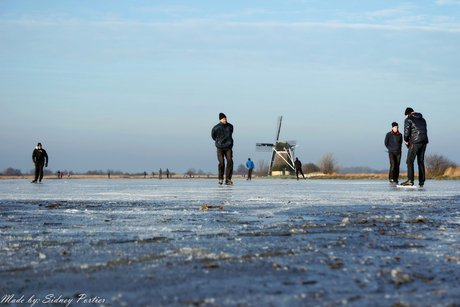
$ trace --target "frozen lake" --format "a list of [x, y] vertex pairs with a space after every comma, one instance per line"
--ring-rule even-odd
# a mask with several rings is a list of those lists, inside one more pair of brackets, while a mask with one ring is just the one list
[[342, 306], [390, 306], [398, 304], [412, 306], [460, 306], [460, 181], [427, 181], [424, 188], [396, 188], [381, 180], [234, 180], [235, 186], [219, 186], [215, 179], [44, 180], [44, 184], [32, 184], [27, 180], [0, 180], [0, 237], [0, 299], [8, 299], [11, 306], [31, 306], [36, 298], [36, 306], [88, 305], [95, 306]]

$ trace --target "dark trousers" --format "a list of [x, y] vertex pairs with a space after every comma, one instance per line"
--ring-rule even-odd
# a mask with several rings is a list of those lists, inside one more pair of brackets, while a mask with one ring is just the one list
[[390, 167], [389, 174], [389, 178], [390, 182], [392, 180], [396, 182], [398, 182], [400, 170], [400, 168], [401, 152], [389, 152]]
[[226, 172], [226, 180], [231, 180], [232, 175], [233, 171], [233, 154], [232, 149], [228, 149], [218, 148], [217, 146], [217, 157], [219, 162], [218, 169], [219, 175], [218, 173], [219, 179], [219, 180], [223, 180], [225, 169], [225, 163], [224, 159], [228, 160], [227, 161]]
[[39, 180], [41, 181], [43, 177], [43, 174], [44, 162], [36, 161], [35, 164], [35, 181]]
[[417, 161], [419, 173], [419, 184], [424, 184], [425, 180], [425, 168], [424, 159], [427, 143], [417, 143], [415, 144], [411, 144], [408, 151], [407, 158], [408, 178], [409, 180], [414, 181], [414, 161], [417, 156]]
[[252, 179], [252, 175], [253, 169], [248, 169], [248, 176], [247, 180], [251, 180]]
[[297, 181], [299, 178], [299, 174], [300, 172], [305, 180], [305, 177], [301, 168], [297, 169], [296, 170]]

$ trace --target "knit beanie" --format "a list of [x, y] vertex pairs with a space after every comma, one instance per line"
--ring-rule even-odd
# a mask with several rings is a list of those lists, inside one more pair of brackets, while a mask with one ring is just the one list
[[219, 116], [219, 120], [223, 120], [221, 119], [226, 118], [226, 115], [224, 113], [220, 113]]
[[405, 115], [411, 114], [411, 113], [415, 111], [411, 108], [409, 107], [407, 107], [405, 111]]
[[392, 125], [392, 127], [399, 126], [397, 122], [393, 122]]

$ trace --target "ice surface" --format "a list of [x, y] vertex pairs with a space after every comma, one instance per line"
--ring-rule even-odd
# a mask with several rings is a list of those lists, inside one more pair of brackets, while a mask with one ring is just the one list
[[0, 187], [0, 291], [0, 299], [9, 294], [10, 306], [31, 306], [25, 303], [11, 303], [13, 299], [34, 297], [44, 304], [48, 294], [72, 300], [71, 305], [83, 304], [80, 294], [94, 300], [92, 306], [350, 306], [389, 306], [399, 304], [413, 306], [460, 305], [460, 181], [427, 181], [424, 188], [400, 189], [380, 180], [234, 180], [235, 186], [218, 186], [216, 179], [56, 180], [35, 184], [22, 180], [0, 180]]

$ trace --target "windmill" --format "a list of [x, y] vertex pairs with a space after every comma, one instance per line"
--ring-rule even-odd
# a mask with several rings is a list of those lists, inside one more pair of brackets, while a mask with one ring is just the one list
[[277, 122], [277, 127], [276, 132], [275, 143], [256, 143], [256, 151], [263, 151], [268, 152], [268, 151], [272, 152], [269, 166], [268, 175], [270, 175], [274, 165], [276, 155], [278, 155], [281, 159], [285, 161], [288, 166], [295, 171], [294, 158], [294, 149], [299, 145], [296, 145], [296, 141], [279, 142], [279, 138], [282, 121], [282, 116], [279, 116]]

